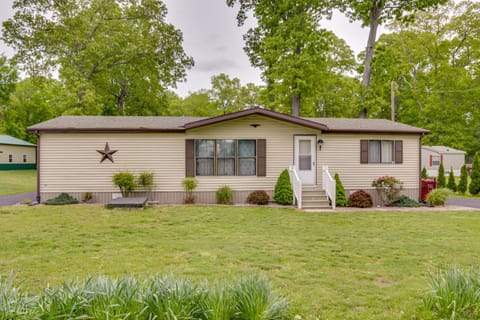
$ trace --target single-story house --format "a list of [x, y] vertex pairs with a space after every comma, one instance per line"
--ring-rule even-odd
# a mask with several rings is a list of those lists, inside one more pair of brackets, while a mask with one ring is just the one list
[[0, 170], [9, 170], [32, 169], [36, 169], [36, 145], [8, 135], [0, 135]]
[[[348, 194], [361, 188], [375, 195], [375, 191], [371, 186], [372, 180], [383, 175], [393, 175], [404, 183], [404, 193], [414, 199], [418, 199], [420, 195], [420, 156], [421, 138], [430, 131], [391, 121], [379, 119], [302, 118], [283, 114], [259, 108], [254, 108], [211, 118], [183, 117], [70, 116], [63, 116], [28, 127], [28, 131], [38, 135], [38, 196], [42, 202], [64, 191], [80, 199], [83, 193], [91, 192], [97, 202], [106, 203], [119, 191], [112, 182], [112, 177], [116, 172], [127, 171], [136, 174], [143, 172], [153, 172], [155, 187], [150, 197], [161, 203], [182, 203], [184, 198], [182, 182], [186, 177], [195, 177], [199, 183], [195, 193], [197, 203], [215, 203], [215, 191], [226, 184], [234, 190], [234, 202], [243, 203], [249, 193], [255, 190], [265, 190], [272, 195], [278, 177], [283, 170], [290, 167], [291, 176], [297, 175], [304, 191], [303, 196], [308, 197], [324, 188], [323, 179], [338, 172]], [[314, 199], [303, 199], [303, 207], [315, 207]], [[302, 195], [296, 202], [302, 203]]]
[[460, 175], [461, 168], [465, 163], [465, 158], [466, 152], [452, 148], [444, 146], [422, 146], [422, 168], [426, 168], [428, 176], [437, 176], [440, 164], [443, 164], [445, 171], [447, 174], [453, 169], [455, 177]]

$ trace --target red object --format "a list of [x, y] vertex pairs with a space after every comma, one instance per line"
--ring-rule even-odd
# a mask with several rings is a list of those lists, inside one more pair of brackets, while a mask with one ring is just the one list
[[443, 164], [443, 155], [441, 155], [440, 158], [440, 163]]
[[422, 179], [421, 182], [421, 198], [422, 200], [426, 200], [428, 193], [436, 188], [437, 184], [437, 183], [436, 179]]
[[431, 154], [429, 157], [429, 166], [432, 167], [433, 163], [433, 158]]

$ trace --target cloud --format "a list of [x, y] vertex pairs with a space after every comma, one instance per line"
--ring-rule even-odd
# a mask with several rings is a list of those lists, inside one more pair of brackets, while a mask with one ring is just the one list
[[239, 64], [235, 60], [226, 58], [218, 58], [212, 57], [211, 59], [207, 59], [197, 60], [194, 68], [196, 72], [202, 71], [211, 73], [213, 70], [215, 74], [225, 72], [226, 70], [230, 70], [234, 69], [239, 68]]

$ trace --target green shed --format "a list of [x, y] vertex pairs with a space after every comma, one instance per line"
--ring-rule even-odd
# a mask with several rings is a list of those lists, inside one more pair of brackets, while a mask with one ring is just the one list
[[0, 135], [0, 170], [11, 170], [36, 169], [36, 145], [26, 141], [7, 135]]

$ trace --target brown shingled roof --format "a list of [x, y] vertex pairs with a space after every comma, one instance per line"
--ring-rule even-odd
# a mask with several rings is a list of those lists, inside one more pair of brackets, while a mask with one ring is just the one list
[[362, 132], [367, 133], [403, 133], [428, 134], [430, 131], [419, 128], [383, 119], [355, 119], [333, 118], [305, 118], [295, 117], [259, 108], [254, 108], [216, 117], [207, 118], [201, 117], [149, 117], [127, 116], [63, 116], [34, 125], [28, 128], [28, 132], [183, 132], [190, 129], [209, 125], [254, 114], [257, 114], [284, 121], [320, 130], [325, 133], [343, 132], [348, 133]]

